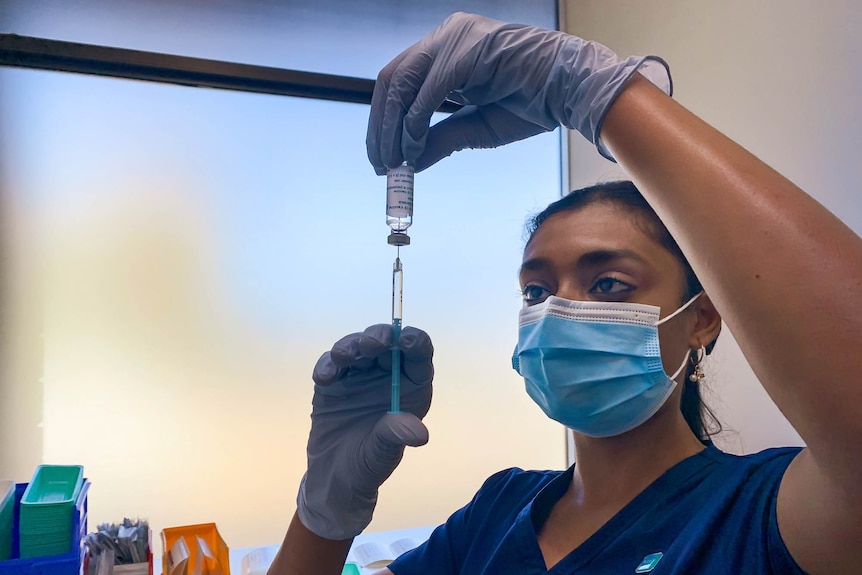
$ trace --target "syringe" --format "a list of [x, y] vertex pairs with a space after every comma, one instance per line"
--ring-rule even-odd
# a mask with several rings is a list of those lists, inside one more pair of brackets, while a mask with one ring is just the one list
[[397, 247], [396, 259], [393, 266], [392, 293], [392, 327], [391, 348], [392, 358], [391, 413], [398, 413], [400, 409], [400, 351], [398, 347], [402, 326], [403, 270], [400, 258], [400, 246], [410, 244], [410, 237], [405, 233], [412, 223], [414, 170], [405, 163], [400, 166], [389, 170], [387, 174], [387, 198], [386, 221], [391, 230], [387, 243]]
[[390, 413], [399, 413], [400, 409], [400, 351], [398, 344], [401, 335], [402, 319], [403, 273], [403, 269], [400, 257], [400, 247], [398, 247], [397, 254], [393, 267], [392, 290], [392, 330], [391, 337], [392, 367], [391, 402]]

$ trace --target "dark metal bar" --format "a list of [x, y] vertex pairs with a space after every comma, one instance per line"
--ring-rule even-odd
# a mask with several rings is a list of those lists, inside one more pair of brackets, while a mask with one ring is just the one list
[[[291, 70], [150, 52], [84, 44], [0, 33], [0, 66], [6, 66], [69, 72], [182, 85], [366, 104], [370, 104], [375, 82], [369, 79]], [[461, 106], [448, 101], [437, 111], [454, 112]]]

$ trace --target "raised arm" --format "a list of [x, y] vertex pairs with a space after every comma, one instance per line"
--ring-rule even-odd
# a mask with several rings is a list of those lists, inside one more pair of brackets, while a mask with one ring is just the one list
[[761, 383], [809, 447], [786, 472], [779, 494], [778, 517], [782, 536], [795, 559], [812, 574], [856, 573], [862, 553], [862, 355], [856, 350], [862, 342], [862, 307], [857, 303], [862, 292], [862, 239], [804, 191], [642, 79], [633, 80], [607, 113], [600, 137], [638, 185], [677, 240], [740, 345]]

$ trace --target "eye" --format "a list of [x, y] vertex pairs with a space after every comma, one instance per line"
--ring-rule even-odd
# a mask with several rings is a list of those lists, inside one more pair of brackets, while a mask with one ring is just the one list
[[534, 285], [528, 285], [523, 288], [522, 293], [523, 300], [527, 306], [543, 302], [551, 294], [548, 290], [540, 286], [532, 284]]
[[590, 293], [602, 295], [616, 295], [626, 293], [633, 291], [634, 287], [630, 284], [622, 281], [610, 276], [600, 278], [596, 281], [590, 290]]

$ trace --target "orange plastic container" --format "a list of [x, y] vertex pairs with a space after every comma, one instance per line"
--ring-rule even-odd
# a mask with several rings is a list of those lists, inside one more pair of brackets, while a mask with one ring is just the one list
[[[214, 555], [217, 569], [222, 575], [230, 575], [230, 568], [229, 549], [219, 533], [215, 523], [201, 524], [184, 526], [162, 529], [161, 536], [163, 546], [162, 569], [163, 575], [170, 575], [168, 564], [168, 555], [171, 549], [180, 539], [184, 538], [189, 554], [189, 566], [196, 565], [198, 560], [198, 549], [197, 538], [202, 539]], [[206, 571], [213, 572], [212, 565]], [[199, 561], [205, 561], [202, 557]]]

